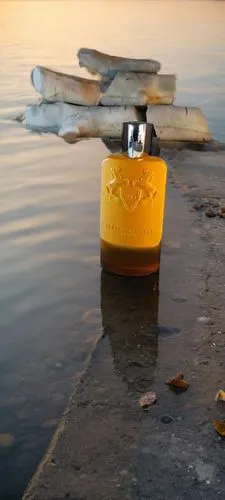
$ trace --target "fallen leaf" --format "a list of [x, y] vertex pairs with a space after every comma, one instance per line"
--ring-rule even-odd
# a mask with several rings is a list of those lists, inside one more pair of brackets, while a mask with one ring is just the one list
[[188, 380], [187, 382], [184, 378], [184, 374], [182, 372], [178, 372], [174, 377], [169, 378], [166, 382], [166, 384], [172, 387], [183, 390], [184, 391], [188, 389], [189, 385]]
[[214, 420], [213, 423], [213, 425], [218, 434], [224, 437], [225, 437], [225, 420], [221, 421], [217, 420]]
[[178, 372], [175, 376], [175, 380], [183, 380], [184, 378], [184, 374], [182, 372]]
[[157, 399], [156, 393], [154, 392], [147, 392], [140, 397], [139, 402], [139, 403], [142, 408], [146, 408], [151, 405], [155, 403]]
[[225, 401], [225, 391], [221, 390], [219, 390], [216, 395], [215, 397], [215, 401]]

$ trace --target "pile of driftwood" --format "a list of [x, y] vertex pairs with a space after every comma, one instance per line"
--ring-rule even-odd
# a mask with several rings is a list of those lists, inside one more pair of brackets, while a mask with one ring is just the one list
[[207, 142], [211, 141], [211, 134], [208, 128], [207, 122], [201, 110], [195, 107], [182, 107], [173, 105], [176, 91], [176, 77], [172, 74], [163, 74], [159, 73], [161, 66], [159, 62], [149, 59], [132, 59], [107, 55], [93, 49], [81, 48], [78, 53], [79, 66], [86, 68], [97, 79], [88, 79], [56, 72], [41, 66], [35, 67], [31, 74], [31, 80], [34, 87], [42, 96], [42, 102], [35, 105], [27, 106], [24, 113], [24, 122], [27, 128], [48, 132], [53, 132], [64, 138], [68, 142], [73, 143], [83, 137], [109, 137], [116, 138], [120, 137], [122, 129], [122, 123], [126, 121], [146, 121], [154, 124], [158, 137], [164, 141], [174, 141]]

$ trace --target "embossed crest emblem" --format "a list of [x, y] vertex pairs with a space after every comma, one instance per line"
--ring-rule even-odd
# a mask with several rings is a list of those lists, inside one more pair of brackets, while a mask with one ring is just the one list
[[128, 184], [129, 185], [125, 185], [121, 186], [120, 191], [120, 197], [124, 207], [126, 210], [131, 211], [135, 209], [138, 205], [141, 199], [142, 195], [142, 189]]
[[106, 186], [106, 190], [109, 196], [114, 198], [115, 202], [121, 200], [121, 201], [125, 209], [130, 212], [134, 210], [140, 203], [147, 203], [152, 201], [157, 194], [157, 190], [153, 183], [153, 178], [154, 174], [144, 169], [142, 174], [139, 178], [135, 179], [130, 179], [122, 175], [122, 169], [118, 168], [112, 168], [112, 172], [113, 178]]

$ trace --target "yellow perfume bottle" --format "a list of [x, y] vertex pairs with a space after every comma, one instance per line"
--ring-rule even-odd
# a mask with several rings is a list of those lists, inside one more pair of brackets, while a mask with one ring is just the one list
[[166, 186], [167, 168], [166, 164], [161, 158], [151, 156], [145, 151], [150, 151], [153, 125], [147, 123], [129, 122], [123, 124], [122, 153], [109, 155], [102, 164], [100, 231], [101, 245], [101, 264], [104, 270], [117, 274], [131, 276], [144, 276], [158, 271], [160, 263], [161, 239], [162, 241]]

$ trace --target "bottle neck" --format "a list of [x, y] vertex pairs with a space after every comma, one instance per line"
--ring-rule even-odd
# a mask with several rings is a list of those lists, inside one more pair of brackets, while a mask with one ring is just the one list
[[146, 124], [138, 124], [138, 127], [131, 124], [132, 125], [128, 126], [127, 133], [127, 154], [129, 158], [133, 159], [142, 157], [145, 151], [146, 129]]
[[142, 157], [146, 154], [151, 155], [152, 150], [153, 138], [157, 136], [153, 124], [148, 123], [144, 122], [123, 122], [122, 143], [122, 151], [127, 154], [128, 158], [133, 159]]

